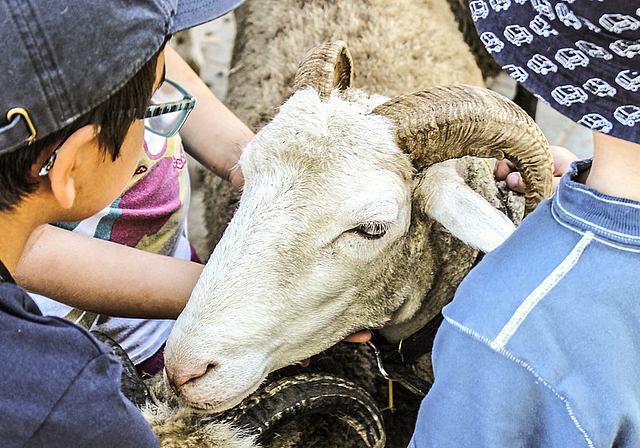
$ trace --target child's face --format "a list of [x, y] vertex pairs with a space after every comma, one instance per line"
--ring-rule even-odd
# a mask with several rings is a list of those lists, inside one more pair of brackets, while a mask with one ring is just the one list
[[[80, 220], [93, 215], [113, 202], [124, 190], [137, 167], [143, 145], [144, 127], [144, 120], [137, 120], [131, 125], [121, 148], [119, 157], [114, 161], [107, 155], [97, 149], [97, 142], [95, 150], [86, 151], [87, 163], [87, 169], [83, 170], [83, 178], [77, 179], [78, 192], [73, 207], [73, 214], [82, 215], [74, 219]], [[156, 79], [154, 90], [158, 88], [164, 77], [164, 52], [159, 55], [156, 71]]]

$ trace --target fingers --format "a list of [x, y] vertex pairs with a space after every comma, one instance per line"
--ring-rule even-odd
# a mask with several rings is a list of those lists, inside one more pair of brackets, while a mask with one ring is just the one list
[[344, 339], [344, 341], [361, 343], [369, 341], [371, 338], [371, 332], [368, 330], [361, 330], [348, 336]]
[[[553, 158], [554, 170], [554, 177], [552, 185], [552, 190], [554, 193], [558, 185], [563, 174], [567, 172], [574, 161], [581, 160], [577, 156], [564, 147], [556, 146], [549, 146]], [[525, 193], [525, 187], [520, 173], [516, 171], [514, 165], [509, 161], [505, 159], [497, 162], [494, 169], [494, 174], [496, 181], [505, 180], [509, 188], [520, 193]]]
[[308, 367], [308, 366], [310, 363], [310, 358], [306, 358], [306, 359], [300, 361], [297, 363], [303, 367]]
[[518, 172], [511, 172], [506, 178], [506, 182], [508, 187], [512, 190], [521, 193], [525, 193], [525, 186], [521, 174]]
[[521, 176], [519, 172], [517, 172], [513, 163], [505, 159], [503, 160], [497, 161], [494, 170], [494, 176], [496, 180], [501, 181], [506, 181], [508, 187], [513, 190], [520, 193], [524, 193], [524, 184]]
[[515, 167], [509, 160], [503, 159], [504, 160], [497, 161], [495, 165], [494, 171], [494, 175], [497, 180], [501, 181], [507, 178], [508, 174], [515, 171]]
[[[371, 339], [372, 335], [369, 330], [365, 329], [352, 334], [343, 339], [343, 340], [347, 342], [362, 343], [367, 342]], [[307, 367], [310, 363], [310, 358], [308, 358], [297, 362], [303, 367]]]

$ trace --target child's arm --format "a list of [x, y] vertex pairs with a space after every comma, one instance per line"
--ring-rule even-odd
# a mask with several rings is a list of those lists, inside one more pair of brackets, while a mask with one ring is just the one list
[[[158, 255], [118, 244], [79, 234], [50, 225], [43, 225], [33, 232], [26, 246], [14, 275], [16, 282], [29, 291], [43, 295], [73, 307], [101, 314], [120, 317], [175, 319], [183, 309], [205, 265], [170, 257]], [[372, 336], [367, 329], [349, 336], [344, 340], [352, 342], [366, 342]]]
[[176, 318], [186, 303], [204, 266], [200, 264], [155, 254], [72, 232], [49, 225], [43, 225], [33, 232], [26, 246], [14, 275], [16, 282], [29, 291], [44, 295], [73, 307], [102, 314], [121, 317]]
[[245, 181], [237, 164], [239, 158], [244, 148], [254, 135], [252, 131], [219, 101], [207, 86], [182, 58], [168, 45], [165, 51], [166, 63], [166, 76], [178, 82], [190, 91], [197, 99], [197, 105], [182, 128], [180, 132], [185, 148], [189, 154], [205, 166], [221, 177], [230, 181], [239, 191]]

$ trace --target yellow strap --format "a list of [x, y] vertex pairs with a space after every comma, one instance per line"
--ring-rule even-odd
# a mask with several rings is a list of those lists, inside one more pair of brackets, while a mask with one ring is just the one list
[[106, 317], [93, 312], [89, 312], [74, 308], [66, 315], [64, 317], [69, 320], [81, 326], [87, 330], [90, 330], [94, 323], [100, 324], [106, 321]]

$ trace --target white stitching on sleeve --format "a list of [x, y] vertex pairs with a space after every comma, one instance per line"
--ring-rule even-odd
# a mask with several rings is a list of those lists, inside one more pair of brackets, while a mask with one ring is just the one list
[[[595, 446], [584, 428], [579, 423], [567, 399], [562, 395], [549, 383], [540, 376], [529, 364], [513, 355], [504, 348], [493, 349], [510, 360], [520, 365], [533, 375], [535, 379], [546, 387], [556, 396], [562, 401], [573, 423], [583, 436], [589, 448], [595, 448]], [[491, 341], [485, 337], [445, 315], [444, 317], [446, 321], [463, 332], [487, 345], [492, 349]]]
[[572, 269], [579, 259], [583, 251], [589, 244], [595, 235], [588, 230], [585, 234], [568, 255], [541, 284], [537, 286], [521, 304], [507, 323], [496, 337], [490, 344], [493, 349], [497, 351], [502, 349], [517, 330], [524, 320], [546, 294]]

